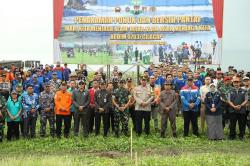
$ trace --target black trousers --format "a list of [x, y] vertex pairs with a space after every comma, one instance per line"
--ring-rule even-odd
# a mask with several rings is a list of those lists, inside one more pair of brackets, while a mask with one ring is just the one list
[[35, 137], [36, 131], [36, 125], [37, 117], [35, 117], [28, 115], [28, 117], [24, 118], [23, 123], [24, 137], [26, 137], [30, 136], [31, 138]]
[[144, 129], [145, 132], [148, 136], [150, 132], [150, 124], [151, 112], [149, 111], [143, 111], [137, 110], [135, 111], [136, 125], [136, 133], [140, 136], [142, 133], [142, 122], [144, 121], [145, 128]]
[[103, 121], [103, 126], [104, 132], [104, 136], [107, 136], [109, 124], [109, 113], [103, 113], [95, 112], [95, 134], [98, 135], [99, 135], [100, 131], [101, 118]]
[[230, 107], [228, 103], [222, 102], [222, 105], [221, 105], [223, 112], [222, 120], [223, 128], [224, 128], [227, 123], [227, 121], [228, 123], [230, 119], [229, 108]]
[[246, 114], [234, 113], [230, 113], [230, 123], [229, 127], [230, 129], [229, 138], [231, 139], [235, 139], [236, 137], [236, 126], [238, 120], [239, 130], [239, 137], [242, 138], [244, 137], [246, 125]]
[[133, 130], [136, 131], [136, 120], [135, 111], [135, 107], [130, 107], [129, 110], [132, 121], [133, 125]]
[[76, 119], [74, 117], [75, 112], [71, 112], [70, 117], [70, 124], [72, 124], [72, 119]]
[[108, 126], [108, 130], [110, 130], [110, 126], [113, 132], [114, 130], [114, 109], [112, 108], [110, 108], [109, 111], [108, 115], [109, 114]]
[[75, 112], [74, 115], [74, 135], [77, 136], [78, 136], [80, 123], [81, 123], [83, 131], [83, 136], [86, 137], [88, 136], [89, 130], [89, 112], [88, 112], [85, 114], [80, 114], [77, 112]]
[[94, 124], [95, 116], [95, 108], [90, 108], [89, 112], [90, 110], [89, 115], [89, 133], [92, 133], [94, 128], [94, 126], [95, 122]]
[[64, 136], [67, 137], [69, 136], [70, 128], [71, 127], [70, 120], [70, 115], [56, 115], [56, 131], [57, 137], [61, 137], [62, 131], [62, 123], [64, 120]]
[[188, 136], [189, 130], [190, 122], [192, 123], [192, 127], [193, 133], [194, 135], [198, 136], [198, 112], [196, 112], [189, 110], [191, 111], [183, 111], [184, 123], [184, 136]]
[[11, 121], [13, 122], [7, 122], [8, 129], [7, 130], [7, 140], [11, 140], [13, 138], [19, 139], [19, 122]]
[[21, 135], [24, 137], [24, 119], [25, 118], [21, 117], [20, 126]]

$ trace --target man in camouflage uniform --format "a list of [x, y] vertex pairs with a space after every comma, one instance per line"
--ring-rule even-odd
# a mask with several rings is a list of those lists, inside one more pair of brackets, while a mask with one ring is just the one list
[[223, 81], [220, 81], [217, 86], [217, 88], [221, 95], [222, 104], [223, 116], [223, 127], [225, 127], [226, 123], [229, 122], [229, 109], [230, 107], [228, 103], [228, 95], [232, 89], [233, 88], [232, 85], [231, 78], [227, 76], [225, 76]]
[[39, 101], [41, 109], [41, 115], [40, 124], [41, 122], [40, 133], [41, 137], [44, 137], [46, 133], [46, 126], [47, 120], [49, 121], [50, 129], [50, 134], [53, 138], [55, 134], [55, 121], [54, 104], [54, 92], [52, 92], [50, 88], [50, 84], [49, 83], [45, 83], [44, 85], [45, 90], [40, 94]]
[[59, 89], [61, 84], [61, 80], [57, 78], [57, 74], [58, 73], [54, 72], [53, 71], [52, 78], [49, 82], [51, 87], [51, 89], [55, 94]]
[[119, 88], [115, 89], [112, 99], [115, 107], [114, 114], [114, 118], [115, 136], [118, 137], [119, 137], [119, 124], [121, 121], [122, 127], [122, 131], [127, 137], [128, 135], [128, 131], [129, 113], [129, 105], [131, 97], [130, 92], [126, 89], [125, 88], [125, 80], [121, 79], [120, 82]]
[[3, 97], [4, 95], [5, 100], [8, 100], [9, 95], [11, 87], [10, 81], [9, 83], [6, 79], [6, 74], [4, 74], [6, 73], [2, 74], [2, 81], [0, 83], [0, 93]]
[[5, 118], [6, 114], [6, 102], [5, 98], [1, 95], [0, 96], [0, 141], [1, 143], [4, 135]]

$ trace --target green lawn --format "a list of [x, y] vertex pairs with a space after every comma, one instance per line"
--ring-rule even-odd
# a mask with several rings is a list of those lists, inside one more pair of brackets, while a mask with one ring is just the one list
[[[133, 156], [132, 161], [130, 155], [130, 138], [128, 137], [122, 136], [118, 139], [112, 136], [105, 138], [102, 136], [95, 137], [93, 133], [89, 138], [77, 137], [78, 138], [72, 137], [68, 139], [53, 139], [49, 137], [43, 138], [37, 137], [36, 139], [28, 140], [22, 139], [18, 141], [6, 142], [0, 143], [0, 165], [51, 165], [101, 165], [140, 165], [197, 165], [250, 165], [250, 139], [248, 136], [242, 141], [238, 140], [232, 141], [228, 140], [220, 141], [208, 141], [204, 134], [199, 138], [192, 136], [185, 138], [182, 137], [183, 122], [182, 118], [177, 118], [178, 139], [174, 139], [169, 136], [166, 138], [160, 138], [158, 133], [152, 130], [150, 136], [133, 137]], [[151, 120], [151, 129], [153, 124]], [[137, 154], [137, 158], [135, 158], [135, 154]], [[170, 133], [169, 128], [167, 133]], [[224, 133], [227, 134], [227, 129]]]
[[75, 57], [68, 58], [66, 54], [66, 52], [62, 52], [62, 60], [64, 63], [73, 64], [85, 63], [86, 64], [105, 64], [122, 64], [122, 59], [117, 58], [117, 59], [110, 56], [106, 53], [97, 53], [97, 55], [95, 56], [90, 56], [89, 54], [85, 53], [80, 53], [76, 51], [75, 52]]

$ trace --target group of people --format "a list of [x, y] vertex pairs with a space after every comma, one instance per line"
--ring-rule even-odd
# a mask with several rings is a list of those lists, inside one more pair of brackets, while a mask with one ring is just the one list
[[[118, 138], [121, 134], [129, 137], [129, 130], [128, 126], [130, 117], [132, 120], [133, 129], [139, 137], [144, 131], [146, 135], [150, 135], [150, 120], [153, 119], [153, 126], [156, 132], [160, 132], [160, 136], [165, 139], [168, 120], [169, 119], [173, 137], [177, 137], [176, 122], [176, 117], [182, 114], [184, 121], [183, 136], [185, 137], [189, 135], [190, 122], [192, 125], [192, 133], [197, 136], [206, 132], [209, 139], [214, 140], [219, 140], [224, 139], [224, 129], [229, 123], [229, 139], [236, 139], [236, 127], [237, 121], [239, 128], [239, 139], [243, 139], [246, 131], [247, 126], [250, 134], [250, 122], [249, 105], [250, 97], [249, 93], [250, 81], [249, 77], [250, 73], [244, 73], [244, 71], [238, 71], [231, 65], [228, 71], [223, 73], [219, 67], [215, 70], [202, 66], [193, 72], [186, 64], [182, 66], [165, 64], [157, 65], [151, 64], [148, 69], [144, 71], [137, 86], [131, 77], [124, 78], [122, 72], [119, 72], [117, 67], [113, 70], [111, 78], [107, 81], [105, 73], [101, 70], [94, 73], [93, 79], [91, 79], [85, 65], [80, 65], [80, 68], [73, 72], [64, 63], [64, 68], [58, 62], [56, 66], [42, 65], [37, 68], [33, 68], [26, 71], [22, 68], [18, 68], [13, 65], [8, 69], [1, 66], [0, 73], [0, 141], [3, 140], [5, 126], [7, 123], [7, 140], [19, 139], [20, 131], [24, 138], [34, 138], [36, 135], [36, 128], [37, 120], [40, 116], [40, 137], [46, 136], [46, 126], [49, 121], [50, 136], [60, 138], [62, 135], [62, 127], [64, 126], [63, 134], [66, 138], [70, 136], [71, 124], [73, 124], [73, 132], [74, 136], [78, 136], [81, 128], [82, 136], [87, 137], [93, 132], [97, 135], [103, 134], [104, 138], [111, 134]], [[200, 114], [200, 131], [198, 125], [198, 118]], [[103, 125], [103, 133], [101, 131], [101, 121]], [[205, 123], [206, 122], [207, 130], [205, 130]]]

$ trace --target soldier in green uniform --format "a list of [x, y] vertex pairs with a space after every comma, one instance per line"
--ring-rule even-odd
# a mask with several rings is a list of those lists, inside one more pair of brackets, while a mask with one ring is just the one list
[[122, 127], [122, 131], [126, 136], [130, 135], [128, 133], [129, 112], [129, 105], [131, 98], [130, 92], [125, 88], [125, 80], [123, 79], [121, 79], [119, 83], [120, 83], [119, 88], [118, 88], [114, 90], [114, 94], [112, 96], [112, 100], [115, 107], [114, 112], [114, 118], [115, 136], [118, 137], [119, 137], [119, 125], [121, 121]]
[[2, 142], [4, 134], [5, 119], [6, 113], [6, 102], [5, 98], [1, 95], [0, 96], [0, 142]]
[[222, 106], [223, 114], [223, 127], [225, 127], [226, 123], [230, 122], [229, 121], [229, 109], [230, 107], [228, 103], [228, 95], [230, 91], [231, 91], [233, 87], [232, 86], [231, 78], [227, 76], [225, 76], [223, 81], [221, 81], [218, 83], [217, 88], [221, 95], [222, 104], [221, 108]]

